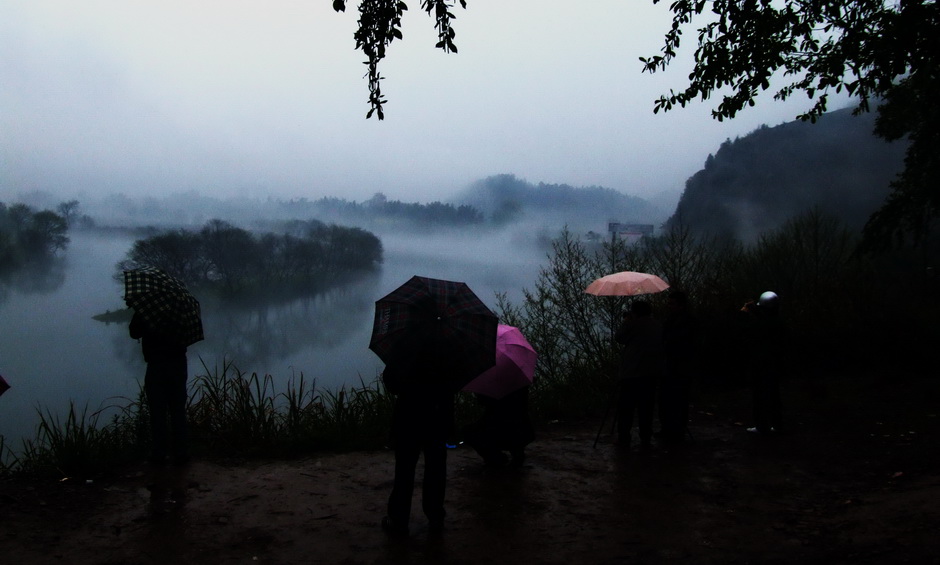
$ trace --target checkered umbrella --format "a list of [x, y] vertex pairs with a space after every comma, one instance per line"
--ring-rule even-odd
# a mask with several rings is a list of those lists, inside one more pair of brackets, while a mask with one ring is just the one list
[[415, 352], [415, 342], [431, 339], [448, 353], [447, 357], [454, 362], [442, 377], [450, 380], [449, 385], [456, 392], [476, 376], [496, 363], [496, 334], [498, 318], [464, 283], [414, 276], [404, 284], [376, 302], [374, 325], [369, 346], [386, 364], [407, 361], [407, 356]]
[[188, 346], [204, 339], [199, 302], [185, 287], [182, 282], [159, 269], [150, 267], [124, 271], [125, 289], [124, 301], [156, 331], [170, 337], [176, 337], [183, 345]]

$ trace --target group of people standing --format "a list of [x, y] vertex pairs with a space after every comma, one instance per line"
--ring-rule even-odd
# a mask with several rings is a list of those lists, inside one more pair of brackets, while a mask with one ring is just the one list
[[[417, 463], [423, 454], [422, 507], [432, 533], [443, 529], [447, 440], [455, 436], [455, 393], [440, 376], [451, 369], [456, 353], [433, 331], [426, 332], [397, 363], [387, 363], [382, 377], [388, 391], [396, 396], [391, 429], [395, 457], [394, 482], [382, 526], [389, 534], [408, 534]], [[696, 345], [700, 327], [683, 292], [673, 290], [667, 296], [668, 314], [662, 322], [653, 317], [651, 302], [639, 299], [632, 302], [613, 338], [621, 345], [618, 404], [618, 445], [630, 448], [634, 421], [637, 420], [641, 450], [652, 446], [654, 411], [658, 400], [661, 442], [681, 443], [688, 432], [690, 388], [697, 362]], [[153, 436], [151, 461], [162, 463], [169, 457], [181, 464], [189, 459], [185, 406], [187, 370], [185, 346], [150, 327], [141, 316], [135, 315], [129, 327], [131, 337], [140, 340], [147, 365], [145, 387]], [[749, 365], [752, 370], [756, 426], [748, 431], [771, 433], [780, 428], [778, 377], [770, 350], [782, 342], [778, 298], [774, 293], [764, 293], [759, 300], [742, 307], [748, 339]], [[474, 447], [488, 465], [522, 465], [526, 445], [534, 440], [534, 430], [528, 417], [528, 386], [498, 400], [479, 397], [486, 413], [480, 420], [463, 431], [467, 443]]]
[[634, 300], [629, 311], [625, 312], [621, 323], [614, 336], [615, 341], [621, 345], [617, 428], [618, 434], [617, 445], [627, 448], [631, 446], [633, 423], [637, 421], [641, 448], [646, 449], [652, 445], [654, 413], [658, 392], [659, 404], [660, 438], [665, 442], [682, 442], [686, 434], [689, 409], [689, 391], [693, 370], [698, 323], [689, 310], [687, 296], [681, 291], [672, 291], [668, 297], [669, 314], [663, 323], [653, 317], [651, 303], [645, 300]]
[[[648, 449], [652, 444], [654, 412], [658, 400], [660, 430], [657, 435], [663, 443], [682, 443], [688, 433], [690, 387], [698, 362], [696, 353], [699, 325], [690, 310], [687, 295], [680, 291], [671, 291], [667, 298], [668, 314], [662, 323], [653, 317], [651, 304], [644, 300], [634, 300], [613, 337], [621, 346], [618, 405], [618, 445], [630, 448], [633, 426], [636, 420], [641, 449]], [[780, 352], [786, 340], [784, 327], [779, 316], [779, 296], [769, 291], [762, 294], [757, 301], [748, 301], [741, 310], [740, 326], [747, 374], [752, 389], [754, 426], [747, 429], [750, 433], [768, 434], [781, 430], [781, 407], [779, 385], [781, 366]]]
[[[424, 332], [416, 332], [409, 342], [401, 344], [397, 362], [387, 363], [382, 376], [386, 389], [395, 396], [390, 435], [395, 457], [393, 486], [382, 526], [390, 535], [407, 534], [418, 462], [423, 454], [422, 508], [428, 519], [429, 531], [435, 533], [442, 529], [445, 516], [444, 504], [447, 454], [447, 441], [455, 437], [455, 392], [442, 376], [454, 370], [454, 360], [460, 356], [434, 327]], [[187, 348], [174, 333], [155, 326], [135, 310], [129, 325], [129, 336], [140, 342], [146, 366], [144, 384], [151, 434], [151, 464], [183, 464], [189, 461], [189, 437], [186, 412], [187, 396]], [[528, 386], [499, 399], [477, 395], [483, 409], [482, 418], [462, 431], [467, 444], [476, 449], [488, 466], [520, 466], [525, 458], [525, 446], [534, 439], [534, 429], [529, 419], [527, 402]]]

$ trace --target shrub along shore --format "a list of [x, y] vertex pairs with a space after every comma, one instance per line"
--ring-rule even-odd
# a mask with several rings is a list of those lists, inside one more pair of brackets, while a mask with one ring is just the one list
[[[813, 210], [764, 235], [753, 245], [695, 237], [681, 226], [632, 246], [622, 241], [581, 240], [565, 230], [554, 243], [549, 262], [518, 304], [497, 296], [499, 322], [519, 328], [540, 355], [529, 406], [535, 423], [600, 416], [608, 407], [614, 388], [618, 355], [610, 339], [632, 297], [597, 297], [583, 292], [592, 280], [617, 271], [639, 271], [657, 274], [686, 294], [698, 324], [695, 392], [718, 392], [746, 388], [750, 337], [741, 321], [741, 305], [770, 289], [780, 296], [782, 317], [788, 329], [781, 358], [759, 361], [780, 365], [789, 378], [815, 381], [831, 374], [885, 367], [889, 376], [910, 368], [928, 366], [940, 309], [940, 287], [931, 261], [937, 240], [922, 241], [921, 246], [860, 253], [857, 237], [834, 219]], [[222, 367], [207, 368], [190, 382], [189, 415], [194, 456], [291, 457], [318, 451], [378, 448], [386, 443], [393, 401], [378, 379], [334, 390], [321, 389], [303, 375], [289, 380], [284, 390], [276, 390], [272, 376], [243, 372], [224, 362]], [[75, 477], [96, 475], [122, 463], [146, 458], [149, 437], [148, 416], [141, 392], [136, 399], [120, 398], [97, 412], [71, 405], [64, 417], [42, 408], [36, 436], [15, 447], [0, 435], [0, 474], [45, 474]], [[480, 410], [471, 394], [459, 394], [457, 410], [458, 425], [472, 421]], [[640, 297], [652, 303], [655, 317], [666, 318], [665, 293]]]

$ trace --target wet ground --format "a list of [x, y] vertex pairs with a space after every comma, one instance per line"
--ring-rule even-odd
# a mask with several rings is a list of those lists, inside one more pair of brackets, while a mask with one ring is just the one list
[[931, 377], [876, 374], [864, 377], [832, 377], [788, 382], [783, 393], [791, 429], [770, 438], [747, 433], [747, 391], [698, 396], [687, 442], [676, 446], [657, 445], [651, 452], [623, 451], [604, 433], [594, 447], [599, 421], [554, 423], [542, 430], [522, 469], [489, 470], [468, 448], [450, 451], [446, 529], [441, 536], [429, 536], [417, 500], [409, 539], [389, 539], [378, 526], [391, 485], [392, 453], [384, 451], [319, 456], [297, 461], [235, 462], [197, 460], [185, 468], [152, 469], [144, 465], [118, 470], [113, 478], [87, 483], [26, 480], [0, 482], [0, 555], [9, 563], [128, 564], [169, 563], [595, 563], [940, 563], [940, 466], [940, 385]]

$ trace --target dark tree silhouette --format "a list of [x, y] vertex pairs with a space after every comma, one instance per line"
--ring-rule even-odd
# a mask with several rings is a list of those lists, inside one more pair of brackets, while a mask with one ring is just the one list
[[[902, 240], [910, 234], [917, 243], [928, 231], [940, 211], [940, 105], [935, 104], [940, 90], [940, 11], [935, 0], [902, 0], [898, 3], [875, 0], [675, 0], [668, 6], [674, 17], [659, 55], [641, 58], [643, 71], [653, 73], [665, 69], [677, 55], [685, 30], [699, 22], [694, 62], [688, 86], [660, 97], [654, 104], [654, 113], [720, 95], [721, 101], [712, 114], [718, 120], [732, 117], [754, 103], [760, 92], [771, 89], [771, 80], [781, 75], [793, 81], [775, 90], [774, 99], [785, 100], [797, 93], [809, 96], [810, 108], [799, 117], [813, 122], [827, 110], [828, 95], [845, 91], [858, 99], [857, 113], [868, 112], [873, 102], [880, 102], [875, 133], [888, 140], [910, 139], [904, 170], [891, 185], [892, 191], [884, 206], [872, 216], [865, 234], [868, 241]], [[356, 47], [367, 56], [371, 108], [366, 116], [384, 117], [378, 64], [385, 56], [386, 48], [394, 39], [402, 39], [401, 20], [407, 4], [399, 0], [358, 0], [359, 28], [355, 33]], [[455, 53], [452, 6], [456, 3], [445, 0], [422, 0], [421, 8], [434, 18], [439, 40], [436, 47]], [[333, 0], [334, 10], [345, 11], [346, 0]], [[466, 9], [466, 0], [457, 1]]]
[[[889, 235], [901, 240], [906, 233], [919, 241], [940, 209], [940, 109], [936, 103], [940, 90], [940, 10], [935, 0], [903, 0], [894, 3], [877, 0], [787, 0], [779, 3], [768, 0], [678, 0], [669, 5], [674, 18], [660, 55], [640, 59], [646, 72], [663, 71], [677, 55], [684, 30], [698, 21], [695, 63], [687, 87], [660, 97], [655, 103], [656, 112], [719, 96], [722, 102], [711, 112], [716, 119], [731, 118], [754, 102], [760, 92], [771, 89], [771, 80], [781, 74], [793, 81], [777, 89], [773, 98], [784, 101], [794, 94], [808, 95], [812, 106], [799, 118], [814, 121], [826, 111], [829, 94], [845, 91], [858, 99], [857, 113], [868, 112], [873, 102], [881, 101], [874, 133], [888, 140], [910, 139], [904, 170], [891, 185], [893, 191], [882, 208], [873, 215], [865, 231], [868, 241], [885, 241]], [[730, 87], [726, 95], [719, 92]]]
[[0, 201], [0, 272], [15, 269], [29, 262], [53, 257], [60, 251], [66, 249], [70, 240], [68, 236], [68, 224], [65, 218], [49, 210], [35, 211], [28, 205], [18, 203], [8, 206]]
[[124, 270], [148, 266], [159, 268], [191, 285], [218, 289], [224, 293], [251, 293], [256, 294], [301, 288], [313, 289], [374, 268], [382, 262], [382, 245], [378, 238], [365, 230], [325, 224], [316, 220], [284, 222], [282, 232], [253, 233], [216, 218], [207, 222], [199, 232], [182, 230], [159, 233], [135, 242], [125, 258], [116, 265], [115, 278], [120, 281]]

